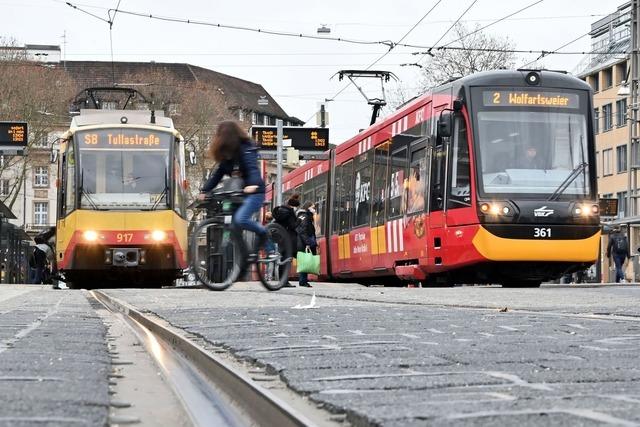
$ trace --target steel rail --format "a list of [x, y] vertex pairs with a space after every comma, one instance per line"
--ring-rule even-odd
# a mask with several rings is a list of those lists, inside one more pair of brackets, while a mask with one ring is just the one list
[[287, 427], [311, 426], [316, 425], [272, 393], [254, 382], [243, 373], [232, 367], [191, 339], [151, 318], [127, 303], [100, 291], [91, 291], [92, 295], [101, 303], [111, 309], [120, 312], [125, 316], [145, 327], [151, 333], [187, 359], [191, 364], [211, 382], [232, 402], [234, 406], [242, 410], [244, 416], [248, 417], [253, 425]]

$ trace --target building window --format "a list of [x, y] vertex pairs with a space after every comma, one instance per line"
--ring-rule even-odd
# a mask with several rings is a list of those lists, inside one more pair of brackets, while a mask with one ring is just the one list
[[599, 108], [594, 108], [594, 131], [597, 135], [599, 132], [599, 125], [600, 115]]
[[621, 218], [625, 216], [626, 207], [627, 201], [627, 193], [626, 191], [624, 192], [619, 192], [617, 193], [618, 205], [618, 217]]
[[170, 103], [167, 107], [167, 111], [170, 116], [180, 115], [180, 104], [174, 103]]
[[258, 120], [258, 113], [254, 112], [252, 112], [252, 124], [257, 124]]
[[595, 74], [591, 76], [592, 87], [595, 93], [599, 91], [599, 73], [595, 73]]
[[624, 80], [625, 82], [627, 78], [626, 74], [627, 72], [627, 65], [626, 61], [616, 65], [616, 76], [615, 80], [617, 85], [621, 84]]
[[617, 173], [622, 173], [627, 171], [627, 146], [625, 145], [621, 145], [617, 147], [616, 148], [616, 153]]
[[626, 98], [621, 100], [616, 101], [616, 124], [618, 127], [625, 126], [626, 124], [627, 103], [627, 99]]
[[34, 202], [34, 225], [48, 225], [48, 202]]
[[613, 175], [612, 174], [612, 149], [605, 149], [607, 150], [603, 150], [603, 176]]
[[603, 131], [607, 131], [611, 129], [613, 125], [612, 114], [612, 104], [607, 104], [602, 106], [603, 120]]
[[242, 122], [243, 121], [245, 120], [245, 115], [244, 110], [240, 109], [238, 111], [238, 120]]
[[9, 179], [0, 179], [0, 196], [8, 196], [9, 194], [9, 189], [10, 183]]
[[269, 124], [269, 117], [268, 115], [264, 115], [263, 118], [263, 125], [268, 126]]
[[603, 71], [603, 88], [605, 89], [609, 88], [613, 86], [613, 75], [612, 68], [609, 68]]
[[48, 167], [44, 166], [35, 166], [34, 169], [34, 176], [33, 187], [49, 187], [49, 172]]
[[596, 176], [599, 177], [602, 175], [601, 165], [600, 158], [600, 152], [598, 151], [596, 151]]

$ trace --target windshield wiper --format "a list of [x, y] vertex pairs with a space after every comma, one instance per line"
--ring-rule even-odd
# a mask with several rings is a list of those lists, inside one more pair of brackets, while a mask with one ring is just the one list
[[160, 195], [156, 200], [150, 210], [156, 210], [156, 209], [163, 197], [164, 196], [166, 196], [166, 201], [167, 207], [169, 204], [169, 199], [168, 195], [169, 185], [168, 173], [168, 169], [169, 168], [165, 167], [165, 186], [163, 191]]
[[586, 162], [582, 162], [574, 168], [571, 172], [556, 189], [546, 201], [552, 201], [558, 198], [579, 175], [585, 170], [588, 165]]
[[84, 190], [83, 181], [84, 172], [82, 170], [81, 174], [80, 187], [80, 199], [82, 204], [82, 196], [84, 195], [92, 208], [95, 210], [100, 210], [97, 205], [88, 192]]

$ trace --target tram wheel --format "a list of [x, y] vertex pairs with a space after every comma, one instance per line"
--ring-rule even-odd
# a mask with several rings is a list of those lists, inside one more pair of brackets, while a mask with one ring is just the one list
[[541, 283], [541, 281], [531, 280], [520, 280], [516, 281], [507, 281], [502, 283], [502, 287], [505, 288], [536, 288], [540, 287]]

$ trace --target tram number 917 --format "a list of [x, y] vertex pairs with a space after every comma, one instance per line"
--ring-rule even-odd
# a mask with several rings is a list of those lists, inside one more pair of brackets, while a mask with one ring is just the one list
[[533, 232], [533, 237], [536, 238], [550, 238], [552, 234], [552, 232], [551, 228], [547, 227], [534, 227]]
[[116, 238], [117, 242], [120, 243], [128, 243], [132, 242], [133, 238], [133, 233], [117, 233]]

